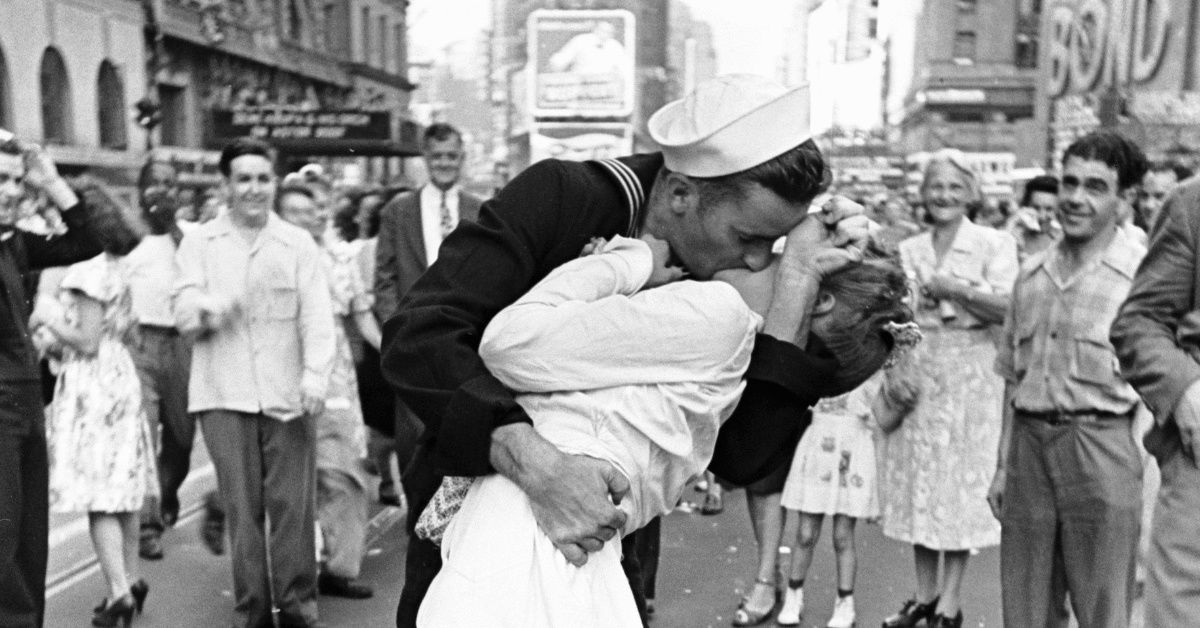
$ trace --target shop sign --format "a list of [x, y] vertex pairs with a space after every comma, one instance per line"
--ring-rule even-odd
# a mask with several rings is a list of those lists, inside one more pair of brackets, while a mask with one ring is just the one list
[[1050, 8], [1046, 32], [1048, 36], [1049, 96], [1054, 97], [1069, 93], [1087, 92], [1114, 85], [1121, 86], [1146, 82], [1154, 78], [1162, 65], [1171, 39], [1184, 36], [1181, 26], [1187, 16], [1178, 14], [1188, 10], [1188, 2], [1169, 2], [1162, 0], [1079, 0], [1075, 2], [1062, 2]]
[[537, 10], [529, 15], [528, 26], [529, 90], [533, 117], [623, 117], [631, 114], [634, 106], [635, 62], [634, 15], [626, 10]]
[[535, 125], [530, 134], [530, 163], [535, 163], [544, 159], [552, 158], [573, 161], [581, 161], [612, 158], [631, 154], [633, 150], [632, 125], [625, 123], [541, 123]]
[[301, 111], [277, 108], [256, 108], [252, 109], [212, 110], [213, 134], [218, 141], [247, 136], [259, 138], [267, 141], [314, 140], [390, 140], [392, 136], [391, 112], [385, 111], [335, 110]]

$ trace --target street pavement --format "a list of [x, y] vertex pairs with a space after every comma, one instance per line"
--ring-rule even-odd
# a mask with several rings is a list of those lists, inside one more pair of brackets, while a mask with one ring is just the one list
[[[727, 493], [725, 512], [709, 517], [688, 508], [701, 494], [689, 491], [682, 506], [664, 520], [662, 554], [652, 628], [698, 628], [728, 626], [738, 601], [753, 582], [757, 554], [742, 492]], [[228, 556], [212, 556], [199, 540], [200, 498], [215, 484], [201, 448], [197, 453], [198, 467], [184, 490], [184, 518], [165, 535], [166, 559], [141, 563], [151, 588], [144, 615], [135, 619], [135, 627], [228, 627], [232, 619], [231, 569]], [[375, 587], [376, 597], [362, 602], [320, 597], [321, 618], [332, 628], [393, 627], [394, 609], [403, 580], [404, 542], [400, 509], [375, 506], [368, 552], [364, 560], [362, 580]], [[105, 594], [104, 580], [95, 566], [85, 527], [79, 528], [78, 519], [55, 518], [46, 626], [50, 628], [88, 626], [92, 608]], [[909, 547], [882, 537], [877, 525], [862, 523], [857, 538], [859, 572], [855, 593], [860, 627], [876, 626], [912, 594], [912, 555]], [[992, 548], [972, 557], [963, 589], [964, 627], [1001, 627], [998, 551]], [[825, 626], [835, 598], [835, 573], [831, 546], [827, 532], [821, 541], [806, 583], [807, 609], [802, 619], [802, 627]]]

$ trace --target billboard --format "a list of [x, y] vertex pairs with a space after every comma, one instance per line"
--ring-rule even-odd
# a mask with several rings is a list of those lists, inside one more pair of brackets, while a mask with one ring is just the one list
[[633, 152], [633, 140], [632, 125], [625, 123], [540, 123], [534, 125], [530, 133], [530, 163], [535, 163], [544, 159], [552, 158], [573, 161], [581, 161], [610, 158], [628, 155]]
[[624, 10], [538, 10], [530, 13], [527, 30], [528, 34], [529, 82], [531, 111], [534, 117], [625, 117], [631, 115], [634, 105], [635, 65], [635, 23], [633, 14]]

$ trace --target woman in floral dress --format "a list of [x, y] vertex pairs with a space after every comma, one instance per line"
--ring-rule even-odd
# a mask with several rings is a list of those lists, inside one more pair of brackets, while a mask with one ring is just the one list
[[141, 606], [150, 587], [137, 577], [139, 513], [147, 496], [157, 493], [153, 442], [143, 413], [140, 382], [131, 356], [124, 343], [133, 328], [130, 293], [122, 275], [117, 254], [125, 254], [106, 242], [106, 253], [70, 267], [59, 286], [60, 308], [40, 314], [36, 334], [38, 346], [61, 359], [53, 403], [48, 414], [47, 429], [50, 464], [50, 500], [52, 511], [66, 513], [88, 512], [91, 538], [109, 587], [109, 596], [96, 610], [93, 626], [115, 626], [119, 618], [127, 620]]
[[346, 331], [346, 325], [354, 324], [366, 342], [377, 349], [381, 340], [381, 333], [371, 311], [372, 301], [359, 274], [355, 249], [328, 234], [329, 210], [322, 187], [284, 185], [276, 195], [280, 216], [285, 220], [308, 231], [322, 246], [336, 323], [337, 351], [324, 411], [317, 421], [318, 521], [322, 537], [323, 563], [318, 583], [321, 594], [364, 599], [374, 594], [369, 587], [357, 582], [364, 550], [368, 502], [366, 470], [366, 433], [359, 398], [353, 358]]
[[[917, 577], [917, 595], [898, 614], [884, 621], [885, 628], [911, 626], [925, 620], [929, 626], [961, 626], [959, 591], [970, 551], [999, 544], [1000, 529], [985, 500], [995, 468], [1004, 382], [992, 372], [996, 353], [991, 334], [1003, 320], [1018, 270], [1016, 244], [1008, 233], [972, 224], [966, 217], [968, 203], [981, 199], [979, 183], [958, 152], [948, 151], [936, 155], [926, 170], [921, 192], [933, 230], [911, 237], [900, 244], [901, 259], [910, 283], [916, 318], [926, 338], [897, 369], [914, 382], [919, 396], [911, 412], [886, 440], [881, 463], [880, 491], [884, 535], [913, 545]], [[939, 558], [944, 558], [945, 570], [941, 586], [937, 581]]]

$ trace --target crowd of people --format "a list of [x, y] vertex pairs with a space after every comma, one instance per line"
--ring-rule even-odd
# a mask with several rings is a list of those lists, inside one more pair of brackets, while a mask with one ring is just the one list
[[[370, 501], [407, 509], [405, 581], [396, 584], [396, 626], [645, 626], [653, 615], [661, 520], [699, 479], [708, 515], [723, 510], [723, 488], [745, 487], [758, 555], [753, 582], [733, 614], [733, 625], [800, 625], [815, 546], [828, 519], [835, 554], [837, 597], [829, 628], [855, 625], [856, 526], [868, 520], [913, 549], [912, 595], [883, 626], [962, 627], [961, 586], [973, 552], [999, 545], [1004, 623], [1014, 626], [1127, 626], [1144, 578], [1147, 626], [1183, 626], [1200, 614], [1196, 438], [1200, 436], [1200, 367], [1194, 359], [1199, 185], [1179, 164], [1150, 164], [1136, 144], [1110, 131], [1086, 135], [1065, 150], [1058, 172], [1025, 182], [1019, 203], [988, 198], [961, 152], [944, 150], [928, 161], [915, 203], [899, 195], [856, 203], [829, 193], [830, 170], [803, 120], [809, 93], [745, 75], [715, 78], [652, 116], [648, 129], [662, 152], [601, 161], [536, 163], [485, 203], [460, 188], [464, 141], [454, 126], [434, 123], [422, 138], [429, 183], [413, 190], [343, 188], [313, 164], [280, 178], [271, 146], [252, 138], [233, 141], [221, 153], [222, 190], [202, 217], [187, 211], [173, 167], [150, 155], [138, 179], [137, 208], [127, 208], [97, 182], [66, 183], [40, 147], [10, 137], [0, 147], [0, 273], [5, 301], [0, 397], [0, 625], [42, 625], [49, 512], [85, 513], [107, 589], [90, 622], [96, 627], [130, 625], [151, 593], [138, 561], [164, 558], [162, 537], [176, 522], [198, 427], [216, 470], [218, 490], [207, 497], [202, 535], [212, 552], [231, 551], [236, 626], [319, 626], [318, 594], [363, 599], [375, 592], [359, 580]], [[1162, 476], [1151, 528], [1147, 515], [1158, 478]]]

